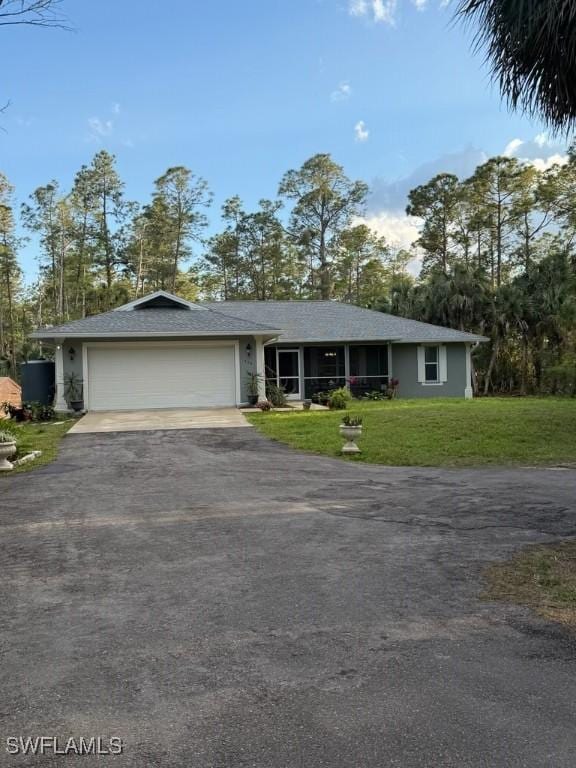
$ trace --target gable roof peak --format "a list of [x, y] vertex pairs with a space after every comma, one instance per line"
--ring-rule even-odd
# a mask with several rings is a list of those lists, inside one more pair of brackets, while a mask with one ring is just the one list
[[116, 308], [112, 311], [130, 311], [138, 308], [142, 308], [149, 304], [153, 305], [161, 301], [164, 308], [168, 305], [173, 305], [175, 308], [193, 310], [202, 310], [206, 312], [207, 308], [199, 304], [188, 301], [164, 290], [158, 290]]

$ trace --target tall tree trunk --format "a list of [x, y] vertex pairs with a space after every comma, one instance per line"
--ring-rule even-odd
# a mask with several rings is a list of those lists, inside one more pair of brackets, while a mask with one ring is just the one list
[[[87, 213], [84, 212], [83, 216], [80, 240], [78, 247], [78, 257], [76, 273], [75, 308], [76, 312], [77, 312], [81, 304], [84, 292], [84, 263], [85, 247], [87, 232]], [[81, 314], [84, 318], [84, 313]]]
[[138, 298], [142, 273], [143, 257], [144, 242], [144, 238], [141, 236], [140, 241], [139, 258], [138, 265], [134, 295], [134, 299]]
[[499, 338], [494, 340], [492, 352], [489, 364], [486, 374], [484, 384], [484, 395], [488, 394], [491, 383], [492, 374], [497, 358], [499, 350], [500, 342]]
[[528, 212], [524, 212], [524, 265], [525, 271], [528, 271], [530, 267], [530, 235], [529, 216]]
[[520, 393], [523, 397], [527, 394], [528, 376], [528, 339], [525, 332], [522, 337], [522, 351], [521, 370]]
[[329, 266], [327, 262], [325, 235], [325, 229], [321, 228], [319, 253], [320, 291], [321, 299], [328, 300], [331, 298], [331, 280]]
[[177, 228], [176, 237], [174, 256], [173, 271], [171, 283], [171, 289], [173, 293], [175, 291], [176, 283], [178, 272], [178, 268], [180, 257], [181, 244], [182, 224], [181, 218], [179, 217]]
[[[6, 291], [8, 313], [9, 331], [10, 360], [12, 377], [16, 380], [17, 379], [15, 343], [14, 313], [10, 269], [7, 256], [5, 269]], [[4, 246], [8, 250], [8, 244], [5, 239]]]

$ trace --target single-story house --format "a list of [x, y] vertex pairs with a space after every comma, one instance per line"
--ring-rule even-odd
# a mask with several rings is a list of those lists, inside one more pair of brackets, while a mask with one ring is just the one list
[[356, 394], [387, 389], [389, 378], [399, 379], [398, 394], [403, 397], [472, 397], [470, 349], [484, 337], [398, 317], [334, 301], [230, 301], [193, 303], [161, 290], [156, 292], [105, 313], [33, 332], [32, 337], [55, 345], [57, 409], [66, 409], [65, 384], [71, 374], [82, 381], [84, 406], [88, 410], [115, 410], [241, 406], [248, 402], [250, 373], [259, 374], [259, 398], [265, 399], [265, 378], [276, 382], [293, 399], [310, 399], [316, 392], [347, 385]]

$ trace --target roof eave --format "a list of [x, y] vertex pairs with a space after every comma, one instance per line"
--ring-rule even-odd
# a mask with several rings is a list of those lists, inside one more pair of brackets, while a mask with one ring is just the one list
[[486, 342], [490, 340], [486, 337], [473, 335], [472, 334], [464, 337], [454, 338], [445, 338], [433, 337], [421, 338], [423, 337], [409, 338], [404, 337], [393, 340], [393, 343], [407, 344], [411, 343], [422, 344], [462, 343], [467, 343]]
[[288, 338], [282, 337], [281, 341], [284, 343], [295, 344], [305, 344], [309, 343], [314, 344], [341, 344], [350, 343], [373, 342], [383, 342], [387, 343], [396, 341], [397, 337], [371, 337], [364, 336], [360, 337], [334, 338], [318, 337], [320, 338]]
[[161, 337], [165, 338], [169, 337], [208, 338], [212, 337], [261, 336], [275, 338], [284, 331], [273, 329], [267, 330], [260, 329], [236, 331], [216, 331], [195, 333], [188, 331], [156, 331], [152, 332], [148, 331], [137, 332], [133, 331], [111, 332], [52, 332], [48, 329], [44, 331], [35, 331], [30, 334], [30, 338], [37, 339], [44, 339], [63, 340], [73, 338], [85, 339], [132, 338]]

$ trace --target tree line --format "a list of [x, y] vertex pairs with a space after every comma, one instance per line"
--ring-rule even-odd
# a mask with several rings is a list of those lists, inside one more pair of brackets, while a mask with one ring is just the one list
[[[329, 154], [316, 155], [281, 178], [276, 199], [260, 201], [256, 210], [248, 210], [237, 195], [223, 202], [220, 226], [208, 234], [208, 212], [213, 199], [207, 182], [182, 165], [170, 168], [153, 183], [150, 199], [144, 203], [128, 200], [112, 154], [102, 150], [78, 171], [69, 190], [54, 180], [34, 190], [18, 209], [10, 182], [0, 173], [0, 364], [17, 376], [17, 362], [39, 352], [26, 338], [33, 326], [60, 323], [108, 310], [158, 288], [173, 291], [189, 299], [336, 299], [433, 323], [486, 334], [491, 342], [475, 349], [476, 386], [481, 392], [573, 392], [576, 388], [575, 320], [576, 153], [570, 151], [567, 162], [542, 171], [509, 157], [491, 158], [465, 180], [443, 173], [410, 192], [407, 213], [421, 221], [420, 238], [408, 249], [395, 248], [361, 221], [369, 189], [364, 182], [350, 179]], [[17, 257], [27, 236], [37, 245], [39, 276], [33, 285], [25, 283]], [[415, 279], [406, 268], [415, 257], [422, 260], [421, 274]]]

